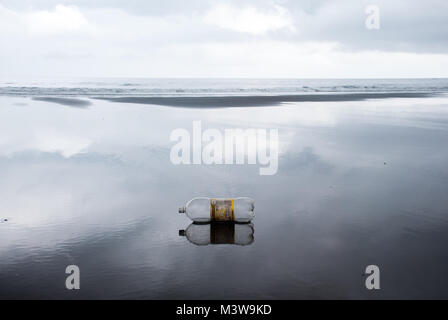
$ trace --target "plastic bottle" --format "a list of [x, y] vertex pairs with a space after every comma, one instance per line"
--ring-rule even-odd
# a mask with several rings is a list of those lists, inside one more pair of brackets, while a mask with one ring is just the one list
[[201, 246], [212, 244], [220, 244], [249, 245], [254, 241], [254, 228], [252, 223], [246, 224], [223, 223], [197, 224], [191, 223], [186, 230], [179, 230], [179, 236], [184, 236], [193, 244]]
[[179, 213], [184, 213], [193, 221], [199, 223], [204, 223], [216, 221], [217, 222], [226, 222], [249, 223], [254, 217], [254, 200], [248, 197], [234, 198], [213, 198], [199, 197], [191, 200], [183, 207], [179, 208]]

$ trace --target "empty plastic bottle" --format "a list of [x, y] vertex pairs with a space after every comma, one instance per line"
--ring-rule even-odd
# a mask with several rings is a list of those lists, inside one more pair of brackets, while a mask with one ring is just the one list
[[249, 223], [254, 217], [254, 200], [246, 197], [236, 198], [220, 198], [222, 199], [214, 198], [199, 197], [191, 200], [183, 207], [179, 208], [179, 213], [185, 213], [193, 222], [203, 223], [215, 221], [220, 222], [228, 222]]
[[252, 223], [246, 224], [223, 223], [197, 224], [193, 223], [188, 226], [186, 230], [179, 230], [179, 236], [184, 236], [192, 243], [200, 246], [212, 244], [220, 244], [249, 245], [254, 241], [254, 228]]

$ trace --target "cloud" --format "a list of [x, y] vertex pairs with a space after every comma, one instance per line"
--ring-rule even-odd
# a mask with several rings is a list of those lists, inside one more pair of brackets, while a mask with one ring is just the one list
[[418, 1], [414, 0], [377, 1], [381, 14], [381, 28], [372, 31], [365, 28], [366, 8], [368, 1], [350, 0], [331, 1], [327, 0], [248, 0], [243, 2], [234, 0], [193, 0], [187, 2], [183, 0], [149, 1], [78, 1], [60, 0], [11, 1], [3, 0], [0, 9], [0, 77], [21, 76], [41, 76], [192, 77], [433, 77], [448, 76], [448, 43], [445, 38], [448, 33], [448, 2], [439, 0]]
[[[305, 13], [301, 7], [291, 7], [297, 28], [307, 30], [295, 39], [301, 41], [325, 41], [338, 42], [344, 50], [357, 51], [367, 50], [405, 52], [442, 53], [448, 53], [448, 43], [445, 38], [448, 31], [448, 2], [443, 0], [429, 0], [425, 1], [411, 0], [396, 0], [392, 1], [382, 0], [370, 1], [348, 0], [330, 1], [326, 0], [317, 4], [313, 13]], [[375, 5], [379, 8], [381, 25], [379, 30], [369, 30], [364, 26], [367, 17], [366, 8], [370, 5]]]
[[49, 11], [45, 10], [32, 11], [27, 13], [23, 17], [30, 33], [40, 35], [62, 34], [76, 32], [89, 28], [89, 24], [87, 20], [81, 12], [76, 6], [72, 6], [56, 5], [53, 10]]
[[272, 30], [285, 29], [294, 30], [293, 22], [288, 12], [288, 10], [278, 5], [274, 5], [271, 10], [264, 12], [259, 10], [254, 7], [249, 7], [239, 8], [225, 4], [221, 4], [214, 7], [207, 12], [204, 18], [204, 21], [209, 24], [216, 25], [222, 28], [245, 33], [260, 35]]

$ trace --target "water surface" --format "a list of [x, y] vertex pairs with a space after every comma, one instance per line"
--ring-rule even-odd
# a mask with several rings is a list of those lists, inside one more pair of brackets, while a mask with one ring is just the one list
[[[199, 108], [171, 108], [154, 105], [113, 102], [81, 96], [76, 98], [89, 103], [79, 105], [26, 97], [1, 96], [0, 105], [0, 218], [8, 220], [0, 222], [0, 298], [125, 298], [129, 299], [190, 298], [294, 299], [301, 298], [447, 298], [448, 235], [448, 99], [442, 96], [354, 101], [283, 102], [274, 106], [209, 109]], [[174, 166], [169, 160], [171, 131], [177, 128], [191, 129], [193, 120], [201, 120], [204, 128], [278, 128], [280, 137], [279, 171], [275, 176], [260, 176], [257, 165]], [[253, 222], [253, 241], [244, 246], [227, 244], [195, 245], [178, 233], [190, 226], [190, 220], [177, 213], [177, 208], [196, 196], [247, 196], [255, 199], [255, 218]], [[377, 264], [381, 270], [381, 290], [373, 292], [365, 289], [363, 273], [368, 264]], [[81, 268], [81, 291], [65, 290], [65, 267], [72, 263]]]

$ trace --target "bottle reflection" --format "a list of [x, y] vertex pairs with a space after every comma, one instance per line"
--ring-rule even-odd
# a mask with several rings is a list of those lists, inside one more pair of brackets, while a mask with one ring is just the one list
[[229, 223], [217, 223], [201, 224], [193, 223], [188, 226], [186, 230], [179, 230], [179, 236], [184, 236], [193, 244], [201, 246], [213, 244], [230, 244], [243, 246], [252, 244], [254, 240], [254, 227], [252, 223], [245, 224]]

